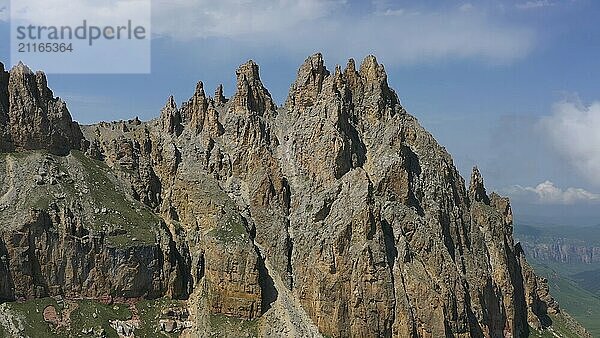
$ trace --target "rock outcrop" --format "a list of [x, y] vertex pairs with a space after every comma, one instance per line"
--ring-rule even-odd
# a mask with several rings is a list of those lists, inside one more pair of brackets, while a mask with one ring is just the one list
[[173, 134], [180, 135], [183, 129], [182, 122], [182, 117], [180, 112], [177, 107], [177, 105], [173, 96], [170, 96], [167, 101], [164, 108], [161, 111], [160, 116], [161, 122], [161, 126], [164, 131], [169, 134]]
[[4, 272], [0, 277], [0, 300], [27, 299], [61, 295], [69, 297], [124, 297], [128, 298], [145, 297], [154, 298], [166, 295], [176, 298], [188, 297], [189, 292], [185, 262], [165, 224], [141, 203], [128, 196], [125, 189], [100, 162], [87, 158], [80, 152], [64, 157], [32, 153], [21, 155], [3, 154], [0, 170], [1, 195], [0, 204], [0, 270]]
[[9, 98], [8, 87], [10, 75], [5, 69], [4, 64], [0, 62], [0, 150], [10, 149], [11, 145], [10, 135], [10, 131], [8, 127], [9, 115], [8, 116], [9, 108]]
[[2, 66], [0, 81], [0, 99], [2, 107], [0, 111], [0, 125], [3, 132], [1, 145], [3, 151], [10, 151], [15, 149], [38, 150], [47, 150], [58, 155], [65, 155], [72, 149], [81, 149], [83, 137], [78, 124], [72, 120], [66, 105], [62, 100], [53, 97], [52, 91], [48, 88], [45, 74], [41, 72], [34, 73], [27, 67], [20, 62], [7, 75]]
[[276, 110], [270, 94], [266, 88], [262, 84], [259, 73], [259, 66], [253, 61], [251, 60], [240, 66], [236, 72], [237, 78], [237, 91], [231, 100], [232, 102], [231, 107], [236, 113], [251, 112], [255, 112], [262, 116], [266, 113], [273, 112]]
[[[513, 218], [509, 200], [486, 192], [481, 172], [474, 168], [468, 188], [445, 149], [402, 107], [397, 95], [388, 85], [385, 69], [372, 55], [364, 59], [358, 70], [352, 59], [344, 70], [338, 66], [330, 73], [321, 54], [314, 54], [300, 68], [285, 105], [278, 109], [260, 78], [258, 65], [251, 60], [237, 70], [237, 87], [232, 99], [226, 100], [220, 85], [213, 98], [207, 96], [200, 81], [192, 97], [179, 108], [171, 96], [158, 119], [149, 122], [125, 121], [82, 127], [89, 146], [85, 157], [66, 160], [74, 182], [89, 182], [98, 165], [121, 187], [118, 200], [156, 218], [157, 224], [136, 230], [142, 220], [113, 205], [90, 212], [96, 200], [76, 197], [36, 207], [33, 222], [4, 212], [1, 225], [12, 230], [2, 232], [0, 273], [13, 277], [0, 280], [0, 291], [8, 298], [64, 294], [139, 296], [156, 297], [164, 295], [188, 299], [192, 336], [211, 330], [211, 316], [222, 315], [263, 322], [261, 336], [283, 335], [353, 337], [526, 337], [530, 325], [541, 329], [551, 324], [548, 316], [560, 310], [549, 294], [546, 283], [534, 274], [512, 236]], [[15, 173], [27, 172], [15, 158], [9, 156], [2, 168], [1, 195], [14, 195]], [[53, 135], [64, 135], [65, 150], [75, 149], [76, 133], [67, 134], [66, 121]], [[55, 117], [57, 100], [40, 100], [41, 111]], [[8, 117], [36, 105], [11, 102]], [[27, 144], [28, 137], [11, 130], [10, 139], [13, 144]], [[37, 93], [45, 92], [45, 79], [34, 75]], [[132, 216], [123, 218], [103, 217], [113, 211]], [[42, 186], [61, 186], [62, 182], [52, 185], [42, 176]], [[92, 169], [74, 170], [77, 162]], [[153, 238], [136, 238], [149, 231]]]
[[226, 102], [227, 104], [227, 100], [224, 95], [223, 90], [223, 86], [224, 85], [220, 84], [215, 91], [214, 98], [215, 104], [218, 106], [223, 106]]

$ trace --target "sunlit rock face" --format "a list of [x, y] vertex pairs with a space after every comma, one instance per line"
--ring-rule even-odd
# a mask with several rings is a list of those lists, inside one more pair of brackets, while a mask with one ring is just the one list
[[[547, 310], [559, 311], [542, 280], [533, 273], [512, 237], [512, 213], [508, 199], [486, 192], [481, 174], [475, 167], [468, 189], [445, 149], [404, 110], [394, 90], [389, 87], [385, 70], [373, 55], [365, 58], [358, 68], [353, 60], [329, 72], [321, 54], [311, 55], [300, 68], [284, 105], [278, 108], [260, 79], [259, 66], [251, 60], [238, 68], [235, 95], [226, 99], [220, 85], [212, 98], [206, 95], [202, 81], [198, 83], [191, 98], [179, 106], [171, 96], [155, 121], [142, 122], [137, 119], [80, 127], [73, 122], [64, 103], [54, 98], [42, 73], [34, 74], [22, 65], [0, 73], [0, 144], [2, 151], [38, 150], [25, 155], [3, 154], [0, 170], [0, 208], [0, 297], [6, 300], [62, 294], [72, 296], [169, 297], [185, 299], [193, 316], [192, 333], [210, 331], [210, 315], [221, 315], [261, 321], [259, 336], [407, 337], [526, 337], [529, 325], [542, 328]], [[47, 198], [24, 203], [33, 193]]]

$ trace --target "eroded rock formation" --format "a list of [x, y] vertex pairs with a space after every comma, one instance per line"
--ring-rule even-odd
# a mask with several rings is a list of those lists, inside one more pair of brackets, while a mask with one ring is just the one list
[[57, 154], [64, 155], [72, 149], [81, 149], [83, 136], [77, 123], [73, 122], [65, 103], [61, 100], [53, 97], [52, 91], [48, 88], [45, 74], [41, 72], [34, 73], [25, 65], [20, 63], [7, 74], [4, 70], [4, 66], [0, 67], [0, 94], [1, 100], [0, 121], [4, 130], [1, 145], [4, 151], [16, 149], [37, 150], [44, 149]]
[[[136, 218], [108, 218], [97, 228], [90, 226], [95, 202], [60, 189], [67, 197], [57, 199], [53, 189], [47, 205], [19, 209], [32, 211], [32, 218], [16, 219], [5, 210], [17, 207], [3, 201], [2, 233], [0, 271], [10, 279], [0, 279], [0, 290], [4, 298], [35, 297], [51, 294], [111, 295], [156, 297], [164, 295], [188, 299], [196, 333], [208, 327], [206, 316], [217, 314], [265, 321], [262, 335], [360, 337], [521, 337], [528, 334], [528, 323], [539, 328], [549, 325], [547, 312], [559, 310], [541, 279], [534, 274], [512, 237], [512, 215], [509, 200], [486, 192], [481, 174], [475, 167], [468, 189], [446, 150], [403, 109], [395, 92], [388, 85], [385, 69], [373, 56], [366, 57], [357, 71], [354, 60], [330, 73], [319, 53], [304, 61], [284, 106], [278, 109], [261, 81], [257, 64], [249, 60], [237, 70], [237, 92], [227, 101], [220, 85], [213, 98], [207, 96], [200, 81], [192, 97], [179, 108], [171, 96], [157, 119], [146, 123], [132, 120], [83, 127], [88, 155], [76, 152], [57, 160], [71, 169], [74, 182], [96, 181], [84, 172], [95, 171], [99, 165], [123, 189], [118, 198], [156, 217], [158, 224], [143, 228], [155, 235], [150, 239], [133, 241]], [[34, 75], [19, 65], [10, 74], [8, 109], [0, 104], [0, 121], [13, 148], [46, 149], [63, 156], [83, 141], [62, 102], [51, 98], [44, 75]], [[3, 158], [0, 195], [13, 194], [15, 171], [27, 179], [27, 165], [6, 154]], [[28, 115], [22, 130], [10, 121]], [[98, 214], [125, 211], [109, 205]], [[118, 282], [106, 277], [119, 276]]]

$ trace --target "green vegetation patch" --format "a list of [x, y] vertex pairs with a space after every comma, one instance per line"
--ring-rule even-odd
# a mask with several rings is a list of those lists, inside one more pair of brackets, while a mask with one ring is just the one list
[[141, 327], [135, 331], [136, 337], [179, 337], [176, 333], [171, 334], [161, 331], [159, 326], [159, 322], [162, 317], [162, 311], [170, 307], [179, 307], [184, 306], [184, 302], [177, 300], [173, 300], [166, 298], [159, 298], [161, 299], [149, 300], [142, 300], [135, 304], [141, 321]]
[[22, 318], [23, 328], [23, 333], [31, 337], [58, 337], [60, 336], [57, 331], [53, 330], [49, 324], [44, 321], [43, 314], [43, 310], [48, 306], [54, 306], [58, 313], [61, 314], [61, 309], [53, 298], [43, 298], [22, 302], [17, 302], [7, 303], [6, 306], [10, 309], [12, 313]]
[[71, 323], [71, 327], [74, 334], [79, 335], [84, 330], [94, 329], [94, 332], [99, 332], [102, 328], [108, 337], [118, 337], [117, 333], [110, 325], [110, 320], [122, 320], [122, 321], [131, 319], [131, 313], [127, 304], [115, 304], [107, 305], [91, 300], [83, 300], [78, 302], [78, 307], [70, 314]]
[[564, 309], [583, 326], [595, 337], [600, 337], [600, 298], [596, 295], [584, 289], [575, 281], [565, 274], [563, 270], [555, 268], [563, 264], [553, 264], [545, 262], [541, 262], [528, 257], [528, 260], [534, 268], [536, 274], [546, 277], [550, 288], [550, 292], [555, 299], [559, 301], [560, 307]]
[[258, 320], [247, 320], [216, 314], [211, 314], [209, 319], [211, 328], [211, 337], [258, 337]]
[[538, 338], [554, 338], [558, 337], [565, 338], [581, 338], [574, 330], [569, 320], [562, 314], [556, 315], [550, 315], [552, 322], [552, 324], [550, 328], [538, 331], [530, 326], [530, 333], [529, 337]]
[[248, 236], [246, 229], [241, 219], [241, 216], [233, 211], [227, 211], [225, 215], [219, 219], [217, 227], [209, 232], [210, 235], [214, 237], [221, 242], [228, 243], [232, 243], [245, 240]]
[[161, 219], [140, 202], [127, 198], [121, 187], [117, 186], [108, 174], [110, 170], [104, 162], [89, 158], [79, 151], [72, 151], [72, 155], [81, 163], [85, 170], [85, 180], [87, 184], [94, 209], [94, 226], [99, 229], [104, 225], [109, 225], [123, 228], [125, 233], [109, 237], [110, 243], [117, 246], [141, 244], [150, 244], [155, 242], [155, 237], [152, 227], [157, 226]]
[[574, 274], [570, 276], [573, 280], [577, 282], [579, 286], [595, 294], [596, 295], [600, 295], [600, 269], [594, 269], [596, 270], [591, 270], [579, 272]]
[[[19, 302], [5, 303], [13, 316], [20, 318], [23, 325], [23, 334], [30, 337], [90, 337], [103, 331], [106, 337], [118, 337], [117, 332], [110, 325], [110, 321], [116, 320], [125, 321], [133, 319], [136, 311], [141, 326], [134, 330], [135, 337], [146, 337], [150, 338], [163, 337], [179, 337], [180, 332], [167, 333], [160, 330], [159, 321], [168, 318], [162, 311], [169, 308], [177, 308], [186, 309], [185, 302], [163, 298], [152, 300], [143, 300], [135, 303], [135, 311], [130, 310], [130, 305], [121, 303], [107, 304], [92, 300], [82, 300], [72, 301], [66, 300], [58, 302], [52, 298], [45, 298]], [[50, 305], [56, 309], [59, 319], [69, 324], [61, 326], [57, 329], [44, 321], [43, 310]], [[0, 337], [7, 337], [7, 331], [0, 324]], [[255, 325], [240, 322], [244, 330]]]
[[214, 227], [208, 231], [209, 235], [219, 241], [227, 244], [238, 242], [247, 241], [249, 236], [242, 217], [234, 201], [219, 186], [218, 182], [213, 178], [204, 174], [200, 174], [188, 182], [191, 187], [189, 192], [197, 203], [203, 205], [210, 205], [208, 213], [212, 213], [215, 221]]

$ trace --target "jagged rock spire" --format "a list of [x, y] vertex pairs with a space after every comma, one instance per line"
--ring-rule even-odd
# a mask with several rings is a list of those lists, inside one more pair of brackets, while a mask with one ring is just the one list
[[192, 104], [193, 104], [198, 107], [207, 105], [207, 98], [204, 89], [204, 85], [202, 81], [199, 81], [196, 86], [196, 88], [193, 96], [191, 99]]
[[43, 72], [34, 73], [21, 62], [10, 70], [10, 75], [3, 71], [0, 77], [0, 93], [3, 109], [9, 111], [4, 116], [6, 125], [3, 140], [0, 144], [0, 150], [24, 149], [33, 150], [46, 150], [59, 155], [67, 154], [71, 149], [81, 149], [83, 136], [78, 124], [74, 122], [64, 102], [54, 97], [52, 91], [48, 88], [46, 76]]
[[2, 123], [2, 114], [8, 114], [8, 104], [9, 102], [8, 93], [9, 73], [5, 69], [4, 63], [0, 62], [0, 123]]
[[218, 113], [215, 107], [215, 102], [205, 94], [203, 81], [199, 81], [196, 86], [193, 96], [182, 106], [181, 111], [182, 121], [188, 124], [189, 128], [196, 134], [206, 131], [213, 137], [220, 136], [224, 130], [218, 119]]
[[165, 108], [173, 109], [177, 109], [177, 105], [173, 95], [171, 95], [167, 100], [166, 105], [165, 103]]
[[186, 114], [189, 122], [190, 127], [197, 133], [202, 131], [208, 107], [208, 99], [205, 93], [204, 88], [203, 81], [198, 81], [195, 92], [192, 98], [191, 98], [187, 107], [189, 109]]
[[215, 104], [216, 106], [220, 106], [224, 105], [227, 101], [223, 93], [223, 85], [221, 84], [219, 84], [215, 91], [214, 98]]
[[9, 96], [8, 91], [9, 77], [9, 73], [4, 69], [4, 64], [0, 62], [0, 151], [11, 148], [10, 135], [8, 128]]
[[360, 67], [359, 73], [364, 80], [365, 84], [377, 85], [383, 88], [388, 87], [387, 80], [387, 75], [385, 71], [384, 66], [378, 63], [376, 57], [372, 55], [368, 55], [363, 61]]
[[[362, 114], [373, 116], [377, 119], [381, 119], [387, 115], [394, 115], [399, 109], [399, 100], [394, 90], [389, 87], [384, 65], [378, 63], [375, 56], [369, 54], [363, 61], [358, 72], [354, 72], [348, 71], [348, 82], [353, 94], [356, 99], [362, 106]], [[356, 79], [352, 80], [351, 77], [356, 75], [360, 76], [360, 80]]]
[[223, 135], [224, 131], [224, 127], [222, 125], [219, 120], [219, 115], [216, 109], [214, 100], [209, 100], [205, 118], [202, 129], [204, 131], [210, 136], [214, 138]]
[[355, 119], [360, 122], [367, 120], [380, 120], [387, 116], [391, 116], [400, 110], [399, 101], [395, 92], [389, 87], [384, 66], [378, 63], [376, 58], [371, 55], [366, 57], [357, 72], [354, 59], [349, 59], [344, 71], [338, 66], [331, 79], [329, 71], [325, 68], [322, 55], [318, 53], [307, 58], [299, 69], [297, 78], [292, 86], [285, 106], [290, 109], [313, 106], [321, 94], [324, 100], [336, 100], [340, 97], [345, 105], [352, 108]]
[[177, 107], [177, 105], [173, 96], [170, 96], [167, 100], [165, 106], [161, 111], [160, 117], [162, 128], [170, 134], [180, 135], [183, 128], [181, 124], [182, 120], [180, 113]]
[[472, 202], [482, 202], [488, 205], [491, 204], [485, 188], [483, 178], [477, 166], [475, 166], [472, 171], [470, 184], [469, 189], [469, 197]]
[[292, 106], [297, 104], [303, 106], [312, 106], [322, 89], [324, 80], [330, 73], [324, 65], [323, 57], [321, 53], [316, 53], [306, 59], [298, 72], [297, 78], [291, 89], [286, 106]]
[[236, 112], [250, 112], [257, 113], [260, 115], [271, 114], [275, 114], [275, 107], [270, 94], [266, 88], [262, 84], [259, 73], [259, 66], [253, 61], [251, 60], [240, 66], [236, 72], [237, 78], [237, 90], [232, 99], [232, 105], [231, 109]]
[[344, 77], [347, 83], [349, 88], [353, 88], [357, 92], [362, 92], [362, 82], [359, 74], [356, 69], [355, 59], [350, 58], [347, 63], [346, 67], [344, 71]]

